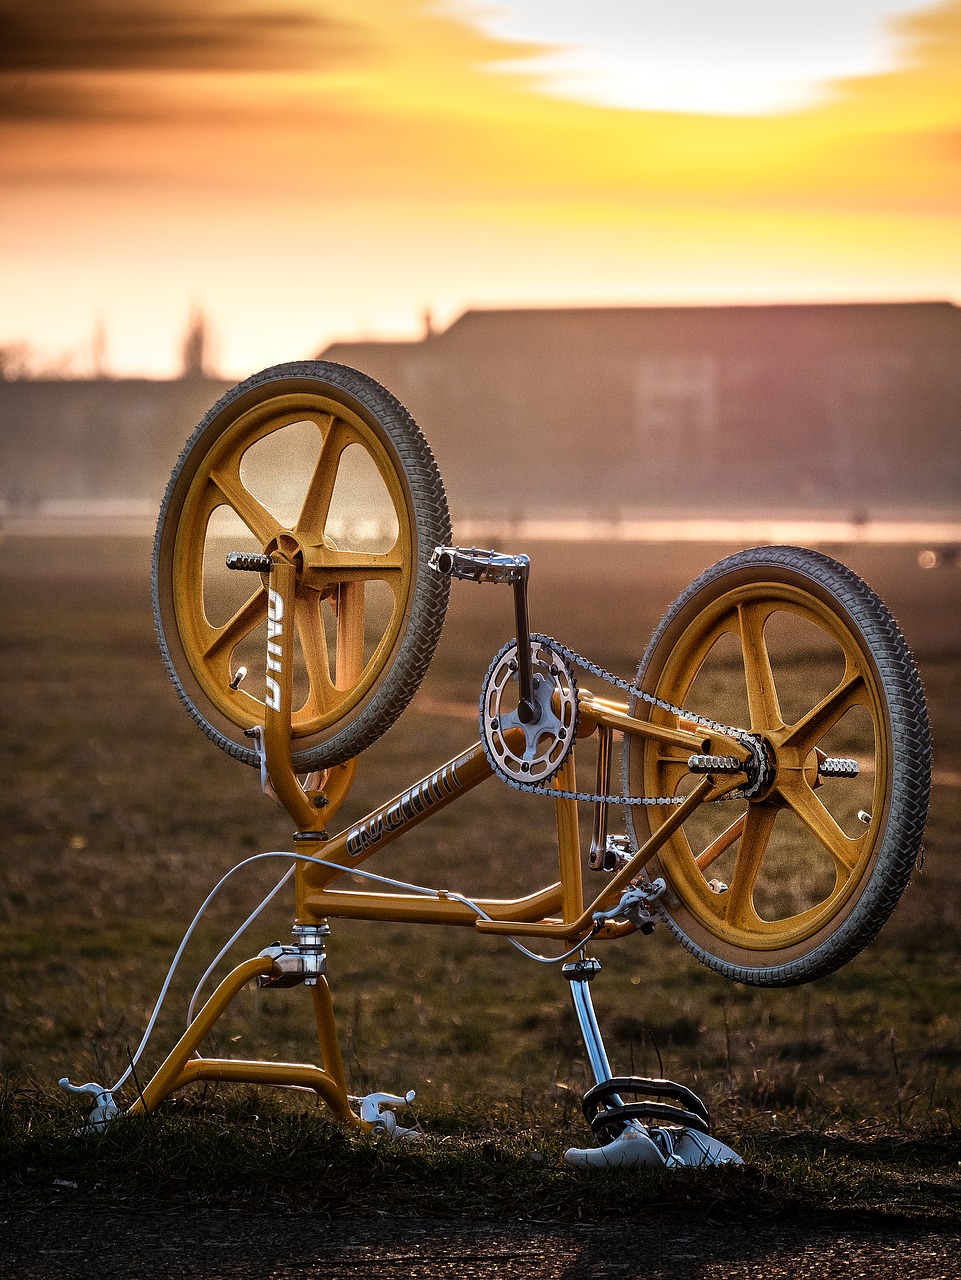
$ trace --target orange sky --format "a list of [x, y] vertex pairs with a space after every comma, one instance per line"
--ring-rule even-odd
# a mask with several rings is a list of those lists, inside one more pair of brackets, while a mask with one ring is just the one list
[[190, 307], [201, 306], [211, 320], [221, 367], [232, 375], [313, 352], [333, 338], [369, 333], [416, 335], [428, 308], [442, 324], [471, 304], [946, 298], [961, 302], [961, 0], [899, 19], [899, 64], [887, 72], [846, 80], [808, 109], [768, 116], [685, 115], [602, 107], [548, 96], [541, 79], [496, 71], [490, 65], [538, 51], [483, 35], [454, 5], [408, 0], [206, 0], [201, 13], [185, 0], [0, 1], [0, 282], [0, 344], [26, 340], [39, 368], [69, 358], [81, 373], [90, 367], [91, 334], [101, 321], [107, 333], [107, 367], [116, 372], [172, 372]]

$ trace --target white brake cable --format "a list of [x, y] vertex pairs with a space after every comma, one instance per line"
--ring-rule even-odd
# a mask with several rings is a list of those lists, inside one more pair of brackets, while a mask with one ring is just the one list
[[[290, 858], [295, 855], [285, 852], [270, 852], [252, 856], [242, 861], [225, 873], [209, 893], [188, 927], [170, 965], [155, 1006], [141, 1040], [126, 1069], [119, 1079], [110, 1089], [110, 1093], [117, 1092], [132, 1074], [147, 1045], [168, 992], [172, 980], [191, 936], [210, 904], [228, 879], [245, 866], [265, 858], [274, 857]], [[279, 883], [273, 892], [280, 888]], [[268, 898], [261, 906], [266, 905]]]
[[[476, 913], [479, 918], [492, 922], [493, 918], [474, 902], [465, 896], [451, 891], [442, 891], [391, 879], [364, 871], [357, 867], [351, 868], [345, 867], [327, 860], [304, 854], [289, 855], [341, 872], [355, 875], [393, 887], [435, 898], [439, 901], [446, 899], [460, 902]], [[551, 964], [565, 960], [582, 948], [585, 940], [576, 944], [571, 950], [557, 957], [544, 957], [528, 949], [512, 937], [507, 937], [508, 942], [529, 958], [540, 963]], [[596, 924], [590, 933], [596, 932]]]
[[201, 990], [217, 966], [234, 945], [259, 916], [293, 874], [295, 867], [293, 862], [277, 883], [220, 950], [197, 984], [188, 1006], [186, 1022], [188, 1026], [192, 1023], [197, 1000]]
[[[358, 867], [346, 867], [321, 858], [297, 852], [270, 851], [254, 855], [243, 860], [225, 873], [209, 893], [189, 925], [169, 967], [155, 1006], [136, 1051], [132, 1054], [127, 1068], [107, 1093], [116, 1093], [133, 1073], [150, 1039], [174, 976], [191, 936], [213, 900], [227, 881], [238, 871], [255, 862], [270, 858], [282, 858], [311, 863], [345, 874], [352, 874], [383, 885], [441, 900], [448, 899], [460, 902], [485, 920], [492, 920], [491, 916], [466, 896], [404, 882], [363, 870]], [[195, 989], [190, 1004], [189, 1024], [199, 992], [218, 963], [258, 916], [289, 878], [293, 870], [292, 865], [245, 922], [241, 925], [208, 968]], [[541, 956], [511, 937], [506, 940], [528, 958], [542, 964], [560, 963], [582, 949], [584, 942], [580, 942], [568, 951], [556, 957]]]

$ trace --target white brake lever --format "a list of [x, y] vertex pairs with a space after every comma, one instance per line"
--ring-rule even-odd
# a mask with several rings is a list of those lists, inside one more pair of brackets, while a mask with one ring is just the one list
[[60, 1078], [59, 1085], [71, 1093], [93, 1095], [96, 1105], [90, 1114], [84, 1127], [81, 1131], [86, 1133], [100, 1132], [120, 1113], [110, 1090], [94, 1082], [87, 1083], [81, 1086], [75, 1086], [66, 1078]]
[[408, 1105], [413, 1102], [416, 1096], [416, 1092], [412, 1090], [402, 1097], [385, 1093], [372, 1093], [360, 1100], [360, 1115], [362, 1122], [374, 1132], [392, 1139], [419, 1136], [419, 1130], [415, 1128], [405, 1128], [398, 1126], [395, 1114], [390, 1108]]

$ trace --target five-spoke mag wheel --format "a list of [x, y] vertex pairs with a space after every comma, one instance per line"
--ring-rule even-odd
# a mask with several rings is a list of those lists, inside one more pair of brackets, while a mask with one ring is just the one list
[[153, 571], [154, 616], [165, 663], [188, 711], [218, 745], [251, 765], [259, 759], [245, 731], [264, 722], [268, 625], [267, 575], [227, 570], [227, 553], [278, 554], [296, 565], [294, 690], [292, 724], [294, 766], [303, 771], [331, 766], [359, 753], [392, 724], [410, 701], [432, 657], [445, 617], [449, 580], [428, 567], [433, 547], [450, 541], [449, 517], [442, 483], [427, 443], [403, 407], [370, 377], [340, 365], [315, 361], [280, 365], [257, 374], [233, 389], [211, 410], [184, 449], [166, 490], [155, 541]]
[[[923, 833], [930, 782], [930, 739], [923, 693], [912, 657], [886, 607], [856, 575], [822, 554], [797, 548], [773, 547], [736, 554], [705, 572], [674, 602], [652, 638], [638, 670], [638, 688], [728, 726], [746, 728], [762, 743], [770, 766], [764, 787], [750, 799], [705, 803], [663, 847], [649, 867], [669, 884], [662, 905], [674, 935], [703, 962], [734, 980], [763, 985], [787, 985], [817, 978], [837, 968], [871, 940], [895, 906], [914, 866]], [[632, 794], [683, 795], [693, 784], [685, 751], [638, 737], [629, 740], [624, 753], [624, 785]], [[639, 845], [667, 819], [670, 808], [630, 809], [631, 832]], [[829, 777], [818, 768], [826, 757], [857, 760], [858, 777]], [[678, 716], [635, 699], [633, 713], [677, 728]]]

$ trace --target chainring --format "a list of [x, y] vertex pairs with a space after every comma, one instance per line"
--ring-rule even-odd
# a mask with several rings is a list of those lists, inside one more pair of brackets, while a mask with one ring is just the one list
[[515, 786], [537, 788], [550, 781], [562, 767], [573, 747], [576, 735], [578, 708], [578, 691], [574, 675], [556, 643], [542, 635], [532, 634], [530, 638], [533, 679], [533, 701], [537, 710], [536, 720], [524, 724], [518, 715], [517, 641], [513, 640], [504, 645], [493, 660], [485, 678], [481, 694], [479, 712], [481, 739], [489, 762], [498, 775]]

